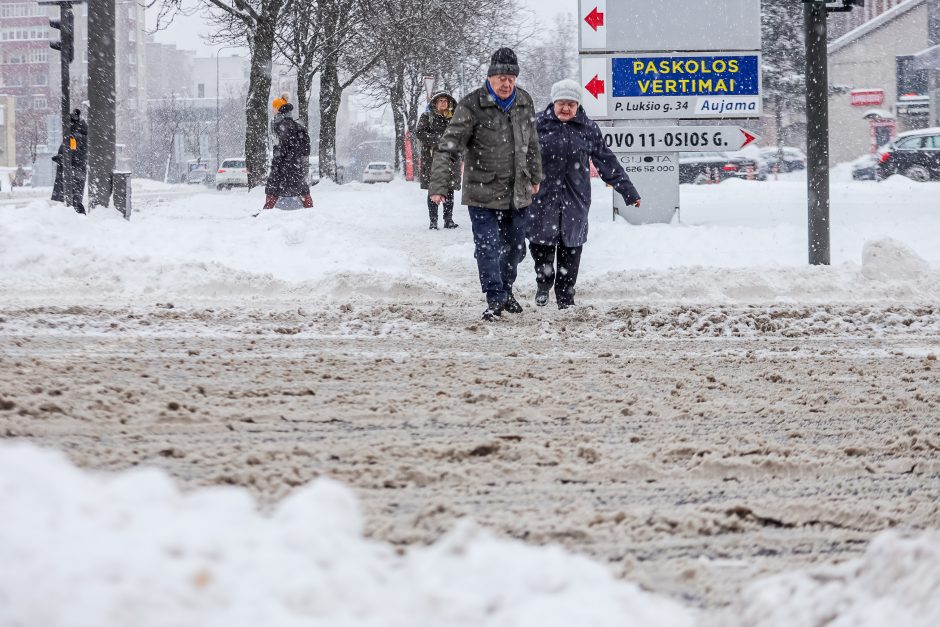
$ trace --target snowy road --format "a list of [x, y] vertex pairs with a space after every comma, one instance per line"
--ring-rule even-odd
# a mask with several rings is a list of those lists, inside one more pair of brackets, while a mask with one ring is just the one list
[[313, 211], [272, 212], [255, 219], [260, 191], [221, 193], [148, 184], [130, 223], [105, 210], [83, 218], [39, 199], [0, 203], [0, 435], [63, 450], [83, 468], [121, 470], [137, 465], [163, 467], [185, 486], [244, 485], [268, 507], [317, 476], [330, 476], [351, 487], [361, 500], [368, 536], [405, 547], [432, 542], [462, 517], [534, 545], [557, 543], [610, 565], [619, 576], [694, 607], [717, 608], [737, 600], [741, 586], [767, 574], [859, 557], [876, 533], [893, 528], [917, 530], [940, 528], [940, 249], [934, 244], [940, 225], [935, 187], [893, 179], [881, 185], [834, 180], [832, 268], [806, 268], [804, 183], [797, 180], [683, 188], [682, 224], [639, 227], [610, 222], [610, 192], [597, 185], [576, 310], [535, 309], [530, 259], [522, 263], [517, 291], [527, 311], [522, 315], [484, 325], [466, 209], [457, 210], [458, 231], [428, 233], [421, 192], [413, 184], [317, 186]]
[[[728, 603], [754, 576], [858, 556], [875, 532], [894, 527], [924, 529], [940, 521], [940, 363], [940, 309], [896, 307], [747, 307], [663, 309], [586, 309], [571, 315], [541, 311], [495, 327], [476, 322], [474, 312], [438, 307], [344, 305], [315, 310], [45, 308], [0, 311], [0, 384], [5, 434], [64, 450], [83, 467], [118, 470], [139, 464], [162, 466], [188, 486], [244, 485], [270, 503], [319, 475], [346, 482], [362, 500], [369, 535], [398, 545], [431, 542], [463, 517], [534, 544], [557, 543], [611, 564], [616, 572], [657, 592], [706, 606]], [[740, 330], [742, 337], [712, 337], [715, 327]]]

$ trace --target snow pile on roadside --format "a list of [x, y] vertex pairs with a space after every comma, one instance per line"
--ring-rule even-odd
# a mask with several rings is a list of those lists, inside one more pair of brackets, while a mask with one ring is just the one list
[[0, 624], [21, 627], [104, 627], [190, 625], [237, 627], [311, 625], [335, 627], [450, 627], [691, 626], [692, 612], [615, 579], [605, 567], [557, 548], [538, 548], [494, 537], [468, 523], [460, 526], [432, 547], [412, 549], [402, 557], [390, 546], [365, 540], [353, 493], [330, 480], [319, 480], [293, 493], [270, 516], [260, 515], [247, 491], [239, 488], [215, 488], [180, 494], [166, 475], [159, 470], [137, 470], [108, 476], [76, 470], [62, 455], [22, 443], [0, 444], [0, 494], [5, 512], [0, 525]]
[[[266, 212], [253, 219], [263, 201], [263, 190], [216, 192], [200, 187], [140, 181], [131, 222], [108, 208], [80, 217], [62, 205], [36, 198], [0, 202], [0, 292], [7, 301], [76, 303], [130, 300], [208, 300], [240, 303], [252, 299], [302, 299], [434, 303], [481, 299], [469, 220], [465, 206], [454, 212], [461, 229], [429, 232], [424, 192], [415, 184], [398, 181], [383, 186], [318, 184], [314, 210]], [[838, 183], [833, 184], [832, 267], [807, 266], [805, 184], [798, 181], [765, 182], [728, 181], [715, 186], [683, 186], [681, 224], [636, 226], [611, 218], [611, 190], [595, 181], [589, 238], [581, 265], [579, 292], [584, 303], [809, 303], [935, 302], [940, 300], [940, 250], [933, 239], [940, 226], [940, 213], [934, 210], [937, 186], [893, 179], [882, 184]], [[530, 256], [522, 262], [516, 287], [523, 296], [535, 292], [534, 273]]]
[[940, 624], [940, 533], [934, 530], [911, 538], [890, 530], [876, 536], [869, 546], [863, 558], [836, 566], [769, 577], [752, 585], [745, 590], [740, 605], [728, 613], [724, 625], [737, 624], [753, 627], [815, 627], [823, 624], [829, 627], [883, 627], [891, 625], [910, 627], [934, 627]]

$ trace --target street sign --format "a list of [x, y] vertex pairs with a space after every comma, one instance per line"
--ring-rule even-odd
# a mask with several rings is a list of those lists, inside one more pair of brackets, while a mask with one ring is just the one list
[[741, 128], [732, 126], [680, 126], [658, 127], [600, 127], [607, 146], [615, 153], [659, 153], [699, 151], [707, 152], [714, 151], [736, 151], [756, 141], [760, 136]]
[[632, 224], [670, 223], [679, 208], [679, 165], [678, 152], [667, 154], [617, 154], [618, 160], [630, 177], [642, 198], [641, 207], [627, 206], [620, 194], [614, 193], [614, 209], [616, 213]]
[[851, 91], [851, 106], [858, 107], [873, 107], [882, 106], [885, 100], [885, 89], [858, 89]]
[[581, 56], [582, 105], [589, 116], [595, 119], [724, 119], [757, 118], [762, 114], [760, 53], [727, 51], [707, 53], [640, 54]]
[[761, 49], [760, 0], [587, 0], [579, 0], [580, 49], [581, 53], [592, 52], [642, 51], [646, 52], [723, 50], [738, 51], [752, 51]]

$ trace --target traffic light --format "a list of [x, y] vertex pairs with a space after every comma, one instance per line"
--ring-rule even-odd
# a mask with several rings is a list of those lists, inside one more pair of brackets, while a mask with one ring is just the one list
[[49, 19], [50, 28], [56, 29], [60, 31], [60, 37], [59, 41], [50, 41], [50, 47], [60, 52], [68, 63], [72, 62], [74, 55], [74, 16], [70, 5], [62, 5], [60, 8], [60, 19]]

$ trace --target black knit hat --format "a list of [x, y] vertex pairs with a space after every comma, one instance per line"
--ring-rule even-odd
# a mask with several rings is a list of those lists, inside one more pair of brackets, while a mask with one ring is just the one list
[[488, 72], [488, 76], [501, 75], [508, 75], [519, 76], [519, 67], [516, 55], [513, 50], [507, 47], [504, 47], [497, 50], [491, 57], [491, 63]]

